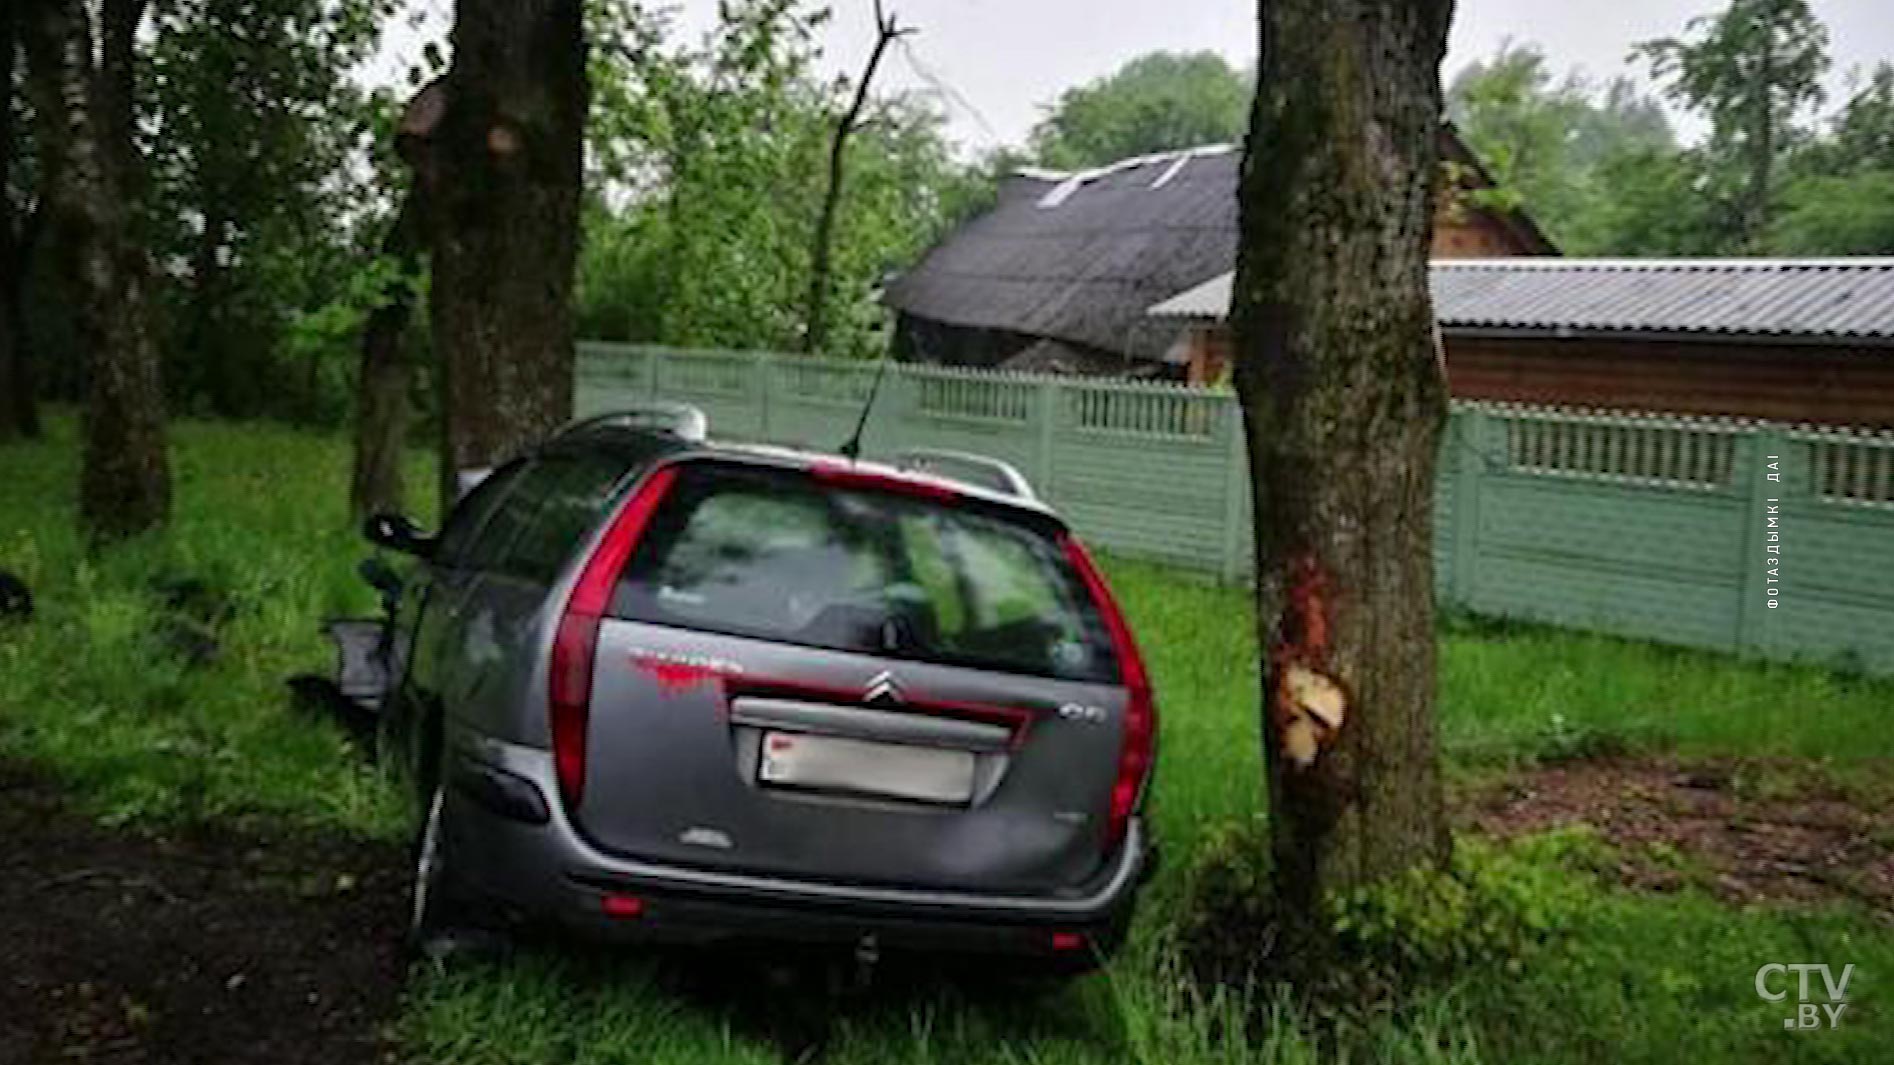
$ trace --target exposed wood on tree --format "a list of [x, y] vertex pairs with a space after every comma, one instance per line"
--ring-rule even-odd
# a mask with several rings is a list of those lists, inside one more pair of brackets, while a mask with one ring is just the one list
[[0, 102], [0, 441], [22, 436], [38, 437], [40, 429], [28, 343], [23, 316], [22, 294], [30, 257], [30, 223], [19, 218], [11, 191], [11, 167], [19, 146], [16, 131], [16, 104], [13, 91], [19, 36], [19, 12], [11, 2], [0, 10], [0, 91], [6, 95]]
[[412, 170], [410, 183], [381, 246], [381, 254], [395, 269], [381, 302], [368, 315], [363, 332], [357, 388], [356, 430], [351, 495], [352, 512], [358, 517], [380, 512], [398, 513], [404, 509], [403, 459], [409, 422], [409, 396], [413, 367], [404, 347], [428, 234], [431, 188], [437, 169], [434, 136], [446, 104], [445, 85], [439, 80], [422, 89], [408, 105], [396, 133], [397, 152]]
[[1290, 913], [1311, 913], [1326, 895], [1444, 859], [1448, 846], [1436, 752], [1431, 518], [1436, 446], [1445, 417], [1446, 390], [1428, 290], [1427, 259], [1435, 201], [1441, 94], [1437, 75], [1452, 11], [1452, 0], [1266, 0], [1261, 5], [1260, 67], [1240, 195], [1241, 240], [1233, 306], [1237, 356], [1234, 377], [1244, 412], [1254, 500], [1257, 622], [1264, 655], [1263, 726], [1277, 884]]
[[139, 198], [140, 156], [133, 138], [133, 50], [145, 0], [103, 0], [95, 37], [89, 6], [79, 0], [32, 0], [25, 36], [42, 166], [40, 200], [55, 217], [63, 265], [77, 294], [76, 331], [88, 355], [84, 453], [80, 490], [80, 525], [94, 542], [119, 539], [161, 524], [168, 515], [170, 492], [158, 358], [149, 315], [150, 266], [132, 230], [132, 211]]
[[505, 4], [462, 0], [456, 5], [453, 64], [447, 79], [448, 104], [438, 134], [441, 172], [434, 199], [432, 321], [442, 378], [441, 492], [444, 500], [453, 498], [456, 469], [489, 465], [569, 419], [573, 382], [572, 287], [582, 178], [582, 142], [588, 95], [581, 0], [514, 0]]
[[835, 221], [843, 193], [847, 142], [854, 131], [859, 128], [873, 79], [889, 46], [902, 37], [916, 32], [915, 28], [899, 26], [895, 15], [883, 12], [881, 0], [875, 0], [877, 38], [848, 108], [836, 126], [830, 145], [826, 189], [815, 232], [811, 261], [811, 284], [806, 304], [802, 348], [806, 352], [821, 352], [827, 343], [830, 294], [832, 282], [832, 250]]

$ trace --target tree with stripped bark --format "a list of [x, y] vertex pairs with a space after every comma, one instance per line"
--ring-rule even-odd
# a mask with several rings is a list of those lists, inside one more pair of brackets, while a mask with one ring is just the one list
[[133, 229], [142, 186], [143, 159], [135, 137], [135, 46], [146, 9], [145, 0], [105, 0], [96, 7], [81, 0], [28, 0], [24, 33], [40, 163], [41, 199], [59, 241], [61, 264], [77, 297], [76, 330], [86, 352], [87, 386], [79, 512], [81, 527], [94, 542], [118, 540], [162, 524], [169, 514], [170, 485], [158, 357], [149, 310], [151, 270], [147, 254]]
[[1314, 914], [1335, 894], [1444, 861], [1450, 848], [1437, 760], [1431, 511], [1436, 448], [1445, 419], [1447, 395], [1428, 287], [1427, 258], [1437, 187], [1436, 144], [1443, 100], [1438, 75], [1453, 7], [1451, 0], [1262, 0], [1258, 81], [1239, 194], [1241, 236], [1232, 308], [1237, 350], [1234, 379], [1243, 410], [1254, 502], [1257, 628], [1264, 658], [1261, 704], [1277, 887], [1285, 916]]
[[581, 0], [458, 0], [452, 38], [453, 60], [445, 85], [447, 103], [437, 132], [440, 173], [430, 212], [432, 260], [431, 319], [442, 383], [442, 497], [452, 499], [457, 469], [486, 466], [530, 443], [570, 418], [574, 359], [571, 300], [582, 182], [582, 144], [589, 97]]

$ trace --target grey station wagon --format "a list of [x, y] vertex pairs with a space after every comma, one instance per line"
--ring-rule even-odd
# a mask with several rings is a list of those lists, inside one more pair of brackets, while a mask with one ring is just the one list
[[387, 627], [345, 649], [344, 688], [380, 711], [381, 747], [415, 782], [426, 817], [415, 842], [414, 934], [468, 926], [548, 922], [594, 937], [636, 940], [805, 942], [877, 950], [1017, 955], [1079, 970], [1107, 955], [1120, 939], [1151, 852], [1140, 809], [1154, 760], [1156, 721], [1150, 683], [1129, 629], [1086, 550], [1007, 466], [940, 452], [923, 469], [704, 439], [700, 414], [669, 420], [633, 412], [583, 421], [488, 474], [463, 495], [435, 537], [392, 515], [370, 520], [369, 539], [421, 560], [394, 588]]

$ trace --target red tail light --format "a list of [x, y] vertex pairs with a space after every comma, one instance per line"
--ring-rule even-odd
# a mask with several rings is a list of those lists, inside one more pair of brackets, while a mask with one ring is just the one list
[[586, 759], [586, 741], [598, 630], [619, 577], [655, 510], [675, 480], [675, 468], [665, 467], [652, 474], [623, 505], [584, 564], [561, 615], [554, 637], [549, 674], [550, 725], [555, 769], [561, 795], [568, 810], [577, 810], [583, 794]]
[[1050, 945], [1055, 952], [1067, 953], [1082, 950], [1087, 946], [1087, 939], [1082, 933], [1067, 931], [1056, 931], [1051, 935]]
[[639, 918], [643, 915], [645, 908], [643, 900], [635, 896], [614, 893], [605, 895], [601, 900], [601, 909], [604, 914], [610, 917], [625, 919]]
[[1069, 561], [1080, 575], [1110, 634], [1127, 696], [1121, 748], [1109, 807], [1108, 842], [1113, 847], [1122, 841], [1154, 763], [1157, 723], [1156, 708], [1147, 670], [1126, 621], [1095, 563], [1077, 539], [1068, 534], [1062, 538]]

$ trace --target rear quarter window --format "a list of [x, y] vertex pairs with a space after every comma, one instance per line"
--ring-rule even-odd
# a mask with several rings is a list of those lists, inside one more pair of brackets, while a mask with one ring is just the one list
[[626, 474], [628, 464], [621, 458], [605, 454], [556, 455], [541, 460], [527, 487], [533, 497], [533, 511], [508, 547], [499, 568], [508, 575], [543, 584], [550, 584], [607, 510]]
[[1117, 677], [1108, 634], [1055, 535], [1045, 524], [1004, 512], [884, 492], [819, 485], [802, 473], [697, 464], [686, 466], [621, 579], [612, 607], [617, 617], [833, 649], [1078, 680], [1109, 681]]
[[479, 536], [497, 510], [508, 497], [514, 485], [527, 468], [525, 460], [515, 460], [493, 472], [453, 507], [443, 528], [432, 560], [438, 565], [453, 568], [467, 565]]

